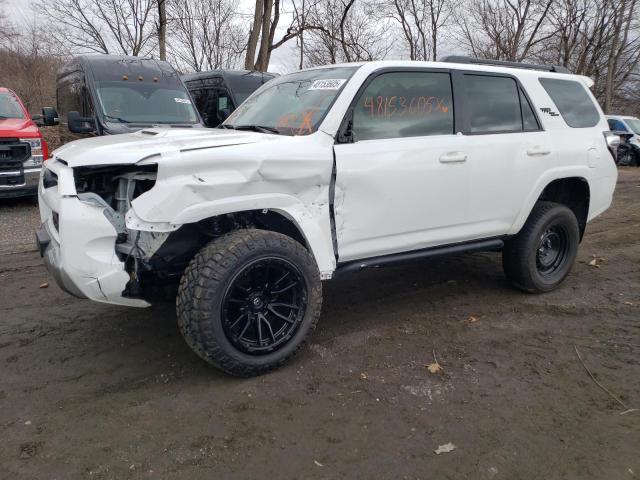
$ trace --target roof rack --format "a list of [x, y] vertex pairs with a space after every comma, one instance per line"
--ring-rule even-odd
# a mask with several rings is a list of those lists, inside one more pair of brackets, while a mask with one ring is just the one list
[[572, 72], [565, 67], [560, 65], [544, 65], [507, 61], [487, 59], [480, 59], [464, 56], [447, 56], [441, 61], [450, 63], [473, 64], [486, 65], [501, 66], [515, 68], [546, 71], [558, 73], [570, 73]]

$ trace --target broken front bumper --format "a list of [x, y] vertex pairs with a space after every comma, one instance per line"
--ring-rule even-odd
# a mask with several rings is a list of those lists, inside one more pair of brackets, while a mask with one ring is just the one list
[[36, 241], [47, 269], [62, 289], [75, 296], [102, 302], [129, 306], [144, 307], [149, 305], [145, 300], [122, 297], [122, 294], [130, 278], [115, 250], [116, 230], [104, 214], [104, 209], [94, 204], [83, 202], [75, 196], [67, 196], [59, 195], [57, 185], [45, 189], [41, 180], [38, 191], [42, 224], [36, 234]]

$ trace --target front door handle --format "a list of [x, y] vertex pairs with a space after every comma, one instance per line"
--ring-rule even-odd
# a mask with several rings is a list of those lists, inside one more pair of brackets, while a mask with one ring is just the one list
[[467, 154], [463, 152], [457, 151], [449, 152], [442, 155], [439, 158], [440, 163], [462, 163], [466, 162], [467, 158]]
[[543, 156], [548, 155], [552, 152], [551, 151], [548, 147], [544, 147], [539, 145], [538, 145], [528, 148], [526, 152], [528, 156]]

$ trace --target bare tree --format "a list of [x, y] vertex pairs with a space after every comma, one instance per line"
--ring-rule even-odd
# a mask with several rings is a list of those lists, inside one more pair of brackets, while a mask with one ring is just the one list
[[[249, 35], [245, 59], [245, 69], [254, 70], [267, 71], [271, 53], [274, 48], [273, 41], [280, 17], [280, 0], [256, 0], [253, 18], [253, 23]], [[258, 53], [257, 59], [256, 52]]]
[[591, 77], [595, 83], [593, 91], [602, 104], [607, 113], [621, 108], [624, 99], [633, 97], [634, 88], [637, 84], [634, 76], [638, 70], [640, 59], [640, 41], [639, 6], [637, 0], [563, 0], [556, 3], [550, 11], [549, 21], [553, 25], [554, 35], [544, 43], [544, 47], [536, 58], [544, 62], [564, 65], [575, 73]]
[[613, 4], [615, 19], [613, 27], [613, 36], [607, 60], [607, 71], [604, 96], [604, 111], [611, 114], [615, 93], [636, 69], [640, 60], [640, 38], [638, 10], [638, 2], [634, 0], [621, 0]]
[[245, 33], [240, 24], [239, 18], [232, 0], [178, 0], [169, 4], [170, 32], [169, 41], [171, 57], [176, 60], [177, 64], [193, 71], [198, 71], [222, 68], [237, 68], [244, 48]]
[[61, 0], [51, 1], [41, 0], [40, 8], [50, 23], [52, 32], [60, 42], [66, 44], [71, 51], [89, 51], [101, 53], [116, 53], [135, 56], [148, 54], [156, 48], [157, 33], [154, 28], [155, 15], [157, 10], [156, 0]]
[[157, 4], [157, 8], [158, 14], [156, 26], [157, 32], [159, 55], [160, 60], [166, 60], [166, 37], [167, 23], [166, 4], [166, 0], [156, 0]]
[[308, 14], [306, 49], [306, 64], [310, 66], [317, 65], [356, 61], [367, 61], [385, 58], [393, 48], [393, 41], [388, 33], [389, 29], [383, 22], [377, 21], [378, 17], [383, 18], [376, 3], [367, 3], [361, 0], [324, 0], [313, 5]]
[[5, 11], [5, 4], [4, 0], [0, 0], [0, 50], [5, 49], [10, 42], [18, 36], [18, 34], [15, 28], [11, 23], [8, 18], [8, 16]]
[[536, 48], [552, 36], [553, 32], [549, 31], [547, 17], [554, 0], [468, 0], [468, 8], [457, 10], [457, 22], [459, 26], [462, 46], [472, 53], [475, 57], [515, 61], [520, 61], [531, 56]]
[[34, 19], [20, 27], [20, 34], [13, 34], [2, 45], [0, 49], [0, 85], [6, 86], [16, 91], [30, 111], [35, 113], [45, 106], [55, 105], [55, 81], [56, 71], [63, 58], [54, 42], [50, 41], [42, 27]]
[[409, 54], [410, 60], [437, 60], [438, 51], [441, 41], [440, 34], [443, 28], [447, 26], [453, 12], [450, 0], [391, 0], [387, 6], [389, 16], [400, 25]]

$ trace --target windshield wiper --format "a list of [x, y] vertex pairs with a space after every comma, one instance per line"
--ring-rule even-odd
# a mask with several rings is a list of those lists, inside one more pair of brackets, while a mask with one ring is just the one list
[[225, 127], [229, 127], [233, 128], [237, 130], [248, 130], [265, 133], [269, 133], [280, 134], [281, 132], [276, 128], [268, 126], [257, 125], [253, 124], [247, 125], [225, 125]]
[[120, 117], [116, 117], [108, 115], [104, 115], [106, 119], [113, 120], [117, 121], [121, 123], [132, 123], [131, 121], [124, 119]]

